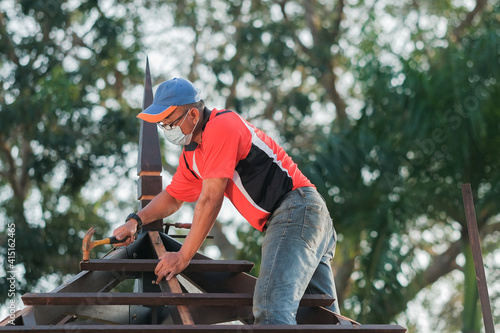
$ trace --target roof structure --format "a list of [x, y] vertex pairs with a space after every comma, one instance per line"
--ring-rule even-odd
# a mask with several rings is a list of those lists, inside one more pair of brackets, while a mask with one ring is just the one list
[[[297, 313], [298, 326], [253, 325], [252, 299], [256, 278], [247, 273], [254, 267], [252, 262], [237, 260], [213, 260], [199, 253], [195, 255], [186, 269], [176, 278], [156, 284], [154, 269], [160, 256], [166, 251], [178, 251], [182, 244], [168, 234], [169, 228], [160, 219], [143, 227], [135, 242], [127, 247], [116, 248], [101, 259], [92, 259], [80, 264], [81, 271], [68, 282], [49, 293], [29, 293], [22, 296], [25, 308], [15, 313], [14, 326], [9, 324], [13, 318], [7, 318], [0, 322], [0, 331], [67, 332], [279, 332], [339, 332], [404, 333], [406, 329], [397, 325], [362, 325], [350, 319], [332, 312], [325, 308], [333, 303], [333, 299], [327, 295], [304, 294]], [[160, 173], [162, 169], [156, 124], [142, 122], [141, 129], [138, 168], [139, 181], [138, 188], [139, 208], [143, 207], [163, 189]], [[149, 67], [147, 62], [143, 109], [150, 105], [153, 99]], [[129, 279], [134, 279], [133, 292], [117, 292], [116, 286]]]

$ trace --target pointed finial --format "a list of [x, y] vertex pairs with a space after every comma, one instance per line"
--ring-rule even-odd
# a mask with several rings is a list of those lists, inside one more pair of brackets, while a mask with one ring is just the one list
[[[149, 123], [141, 120], [141, 127], [139, 143], [138, 176], [143, 172], [157, 172], [158, 176], [162, 170], [160, 147], [158, 137], [157, 125], [154, 123]], [[145, 76], [145, 80], [143, 104], [143, 111], [153, 103], [153, 96], [151, 78], [148, 59], [147, 57]], [[155, 192], [150, 194], [156, 194]]]
[[144, 89], [143, 106], [142, 110], [144, 110], [151, 105], [153, 101], [152, 84], [150, 72], [149, 62], [149, 58], [147, 56], [146, 58], [146, 65], [145, 78]]

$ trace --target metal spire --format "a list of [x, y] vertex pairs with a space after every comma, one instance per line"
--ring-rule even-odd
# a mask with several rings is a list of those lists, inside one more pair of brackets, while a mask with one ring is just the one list
[[[139, 209], [144, 208], [156, 195], [162, 191], [162, 179], [161, 175], [162, 167], [162, 161], [158, 136], [157, 125], [153, 123], [149, 123], [141, 120], [141, 125], [139, 143], [137, 171], [139, 177], [138, 184], [138, 191]], [[151, 78], [149, 66], [149, 60], [147, 57], [144, 88], [143, 107], [143, 111], [153, 103], [153, 96]], [[144, 231], [149, 230], [153, 230], [162, 231], [162, 221], [159, 220], [154, 222], [150, 223], [143, 227]]]

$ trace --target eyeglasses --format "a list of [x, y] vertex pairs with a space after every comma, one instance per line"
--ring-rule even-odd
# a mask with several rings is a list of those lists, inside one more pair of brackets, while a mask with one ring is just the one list
[[187, 117], [187, 113], [191, 110], [187, 109], [182, 115], [172, 122], [173, 123], [167, 124], [163, 123], [163, 121], [157, 122], [157, 125], [161, 128], [165, 129], [166, 130], [171, 130], [174, 126], [175, 128], [175, 124], [179, 122], [186, 114]]

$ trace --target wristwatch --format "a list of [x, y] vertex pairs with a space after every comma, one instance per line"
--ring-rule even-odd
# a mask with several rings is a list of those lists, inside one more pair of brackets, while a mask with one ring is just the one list
[[135, 213], [132, 213], [128, 215], [125, 221], [126, 222], [130, 220], [130, 219], [134, 219], [136, 220], [138, 224], [137, 225], [137, 230], [142, 227], [143, 223], [140, 217]]

